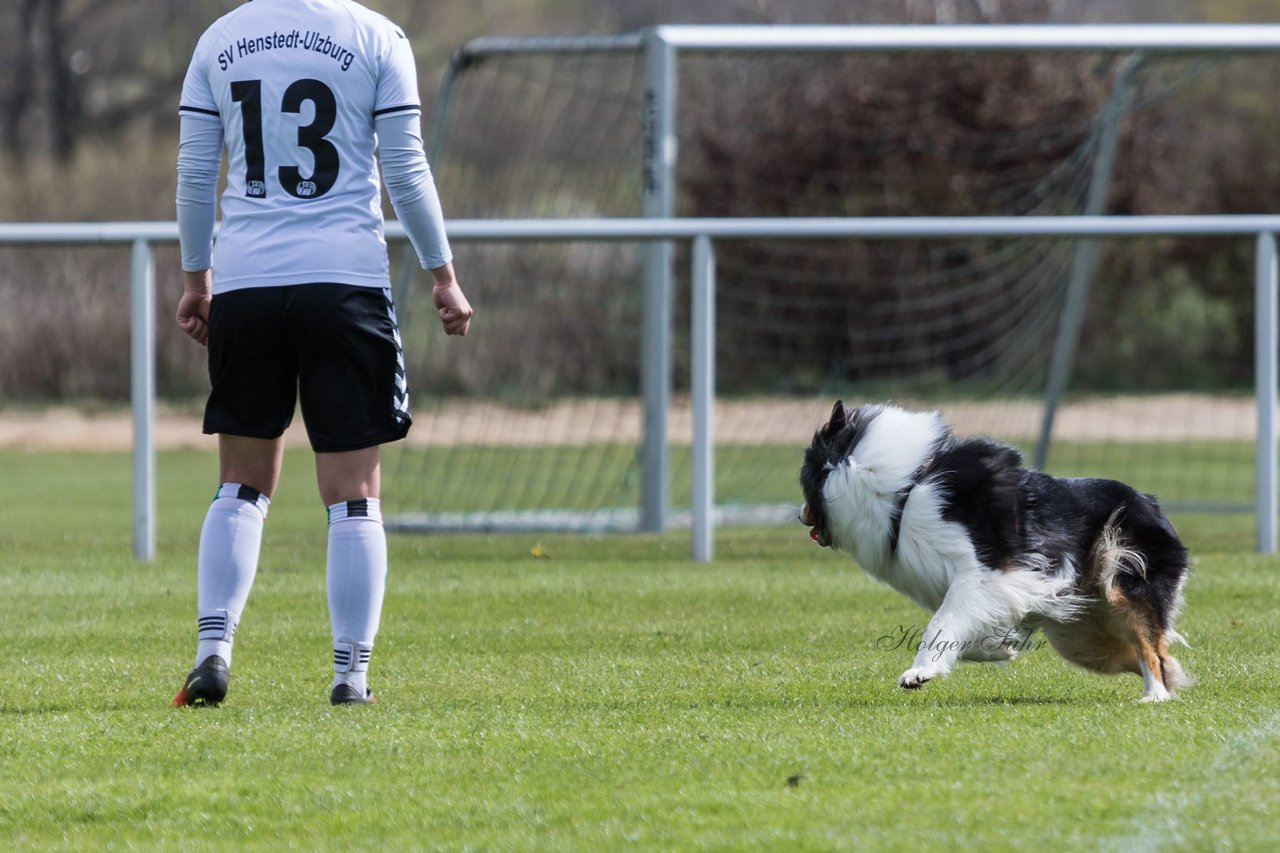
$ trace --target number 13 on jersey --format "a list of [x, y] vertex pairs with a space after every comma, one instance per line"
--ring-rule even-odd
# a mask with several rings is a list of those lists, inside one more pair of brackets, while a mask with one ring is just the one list
[[[314, 120], [297, 128], [297, 146], [308, 150], [313, 155], [314, 171], [305, 179], [297, 165], [279, 165], [277, 175], [281, 187], [292, 196], [304, 199], [321, 197], [331, 189], [337, 180], [340, 165], [337, 148], [325, 138], [335, 125], [337, 106], [333, 92], [324, 82], [314, 79], [300, 79], [289, 85], [283, 94], [279, 113], [301, 114], [303, 103], [310, 101], [314, 106]], [[266, 198], [266, 163], [264, 139], [264, 120], [270, 121], [275, 114], [264, 116], [260, 79], [231, 82], [232, 99], [241, 106], [246, 168], [245, 173], [246, 197]]]

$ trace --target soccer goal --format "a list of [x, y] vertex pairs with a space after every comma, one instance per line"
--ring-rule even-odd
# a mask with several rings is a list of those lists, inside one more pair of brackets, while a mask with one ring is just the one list
[[[459, 51], [438, 93], [429, 130], [432, 161], [450, 219], [476, 218], [1054, 216], [1188, 212], [1168, 189], [1169, 172], [1187, 177], [1223, 153], [1198, 148], [1187, 127], [1211, 127], [1228, 140], [1254, 117], [1248, 92], [1267, 94], [1280, 46], [1277, 27], [670, 27], [610, 38], [479, 39]], [[742, 239], [717, 243], [715, 318], [715, 509], [722, 522], [764, 523], [794, 518], [800, 454], [837, 396], [853, 402], [887, 399], [941, 410], [959, 433], [984, 433], [1021, 446], [1029, 461], [1051, 472], [1126, 478], [1176, 508], [1247, 510], [1256, 493], [1252, 241], [1220, 238], [1105, 241], [986, 234], [928, 239]], [[475, 334], [458, 347], [431, 334], [431, 306], [405, 285], [398, 297], [410, 354], [416, 423], [411, 441], [387, 452], [389, 503], [404, 511], [392, 523], [410, 529], [656, 531], [688, 520], [693, 462], [688, 241], [459, 242], [456, 265], [480, 313]]]

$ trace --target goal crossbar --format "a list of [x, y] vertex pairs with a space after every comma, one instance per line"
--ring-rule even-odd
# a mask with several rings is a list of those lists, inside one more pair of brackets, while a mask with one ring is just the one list
[[1140, 51], [1153, 54], [1266, 52], [1280, 50], [1280, 24], [1141, 24], [1079, 25], [994, 24], [982, 25], [661, 25], [646, 31], [615, 35], [506, 37], [483, 36], [470, 40], [455, 53], [454, 62], [463, 64], [492, 56], [518, 54], [567, 54], [638, 51], [649, 36], [680, 50], [699, 52], [734, 51], [838, 51], [857, 52], [972, 51], [987, 52], [1041, 50], [1113, 52]]
[[653, 28], [653, 35], [677, 49], [696, 51], [802, 51], [806, 50], [887, 52], [896, 51], [1006, 51], [1053, 50], [1166, 53], [1218, 53], [1265, 52], [1280, 49], [1280, 24], [1106, 24], [1090, 25], [1048, 24], [978, 25], [666, 25]]

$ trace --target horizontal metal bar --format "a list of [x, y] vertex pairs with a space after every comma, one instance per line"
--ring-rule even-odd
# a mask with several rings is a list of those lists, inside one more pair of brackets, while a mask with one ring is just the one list
[[715, 239], [807, 239], [839, 237], [869, 239], [1008, 237], [1061, 237], [1249, 236], [1280, 229], [1280, 215], [1204, 215], [1198, 216], [885, 217], [814, 218], [673, 218], [668, 220], [636, 218], [585, 220], [458, 220], [446, 225], [450, 239], [461, 240], [654, 240], [693, 239], [702, 235]]
[[[714, 239], [807, 239], [830, 238], [875, 239], [1015, 238], [1117, 238], [1185, 236], [1238, 237], [1280, 232], [1280, 215], [1100, 216], [950, 217], [753, 218], [473, 219], [446, 222], [449, 239], [459, 241], [636, 241], [693, 239], [701, 235]], [[178, 235], [176, 222], [118, 222], [114, 223], [0, 223], [0, 245], [128, 243], [139, 239], [154, 243], [177, 243]], [[395, 220], [386, 223], [385, 232], [388, 239], [404, 239], [404, 228]]]
[[[788, 26], [764, 25], [671, 25], [654, 28], [656, 34], [678, 49], [692, 51], [834, 51], [961, 51], [1065, 50], [1117, 52], [1140, 50], [1151, 52], [1235, 53], [1280, 50], [1280, 24], [1149, 24], [1065, 25], [812, 25]], [[559, 54], [639, 51], [644, 40], [641, 32], [608, 36], [479, 37], [466, 43], [457, 54], [465, 60], [478, 60], [488, 56], [518, 54]]]
[[468, 41], [458, 50], [458, 55], [465, 60], [479, 60], [489, 56], [519, 54], [562, 54], [628, 52], [639, 52], [644, 37], [638, 32], [616, 35], [508, 37], [482, 36]]
[[819, 50], [865, 51], [963, 51], [1066, 50], [1221, 53], [1280, 50], [1280, 24], [1114, 24], [1110, 25], [874, 25], [862, 26], [676, 25], [656, 27], [656, 34], [680, 50], [704, 51]]
[[112, 243], [131, 243], [137, 240], [162, 243], [177, 242], [178, 231], [176, 222], [137, 221], [133, 222], [90, 222], [0, 223], [0, 244], [51, 244]]

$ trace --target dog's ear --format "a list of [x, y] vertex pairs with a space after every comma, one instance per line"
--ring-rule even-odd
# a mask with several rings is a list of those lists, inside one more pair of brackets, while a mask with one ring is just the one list
[[834, 427], [843, 428], [847, 423], [847, 416], [843, 401], [838, 399], [834, 404], [829, 421], [829, 426]]

